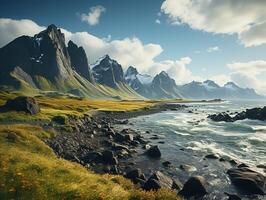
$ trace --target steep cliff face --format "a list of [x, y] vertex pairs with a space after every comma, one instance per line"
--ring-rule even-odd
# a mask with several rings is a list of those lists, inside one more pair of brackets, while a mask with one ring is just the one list
[[124, 73], [121, 65], [116, 61], [112, 59], [107, 55], [97, 62], [92, 69], [93, 75], [94, 78], [97, 83], [108, 86], [113, 88], [117, 88], [118, 84], [121, 83], [126, 83], [125, 80]]
[[[69, 56], [67, 49], [65, 45], [65, 41], [64, 34], [54, 25], [50, 25], [47, 29], [37, 34], [33, 37], [26, 36], [22, 36], [14, 40], [10, 43], [4, 47], [0, 49], [1, 70], [0, 75], [2, 84], [4, 80], [6, 83], [11, 85], [15, 82], [10, 74], [12, 72], [14, 76], [18, 75], [27, 79], [29, 78], [23, 76], [27, 74], [32, 77], [33, 81], [38, 75], [53, 83], [57, 80], [67, 80], [73, 75]], [[15, 70], [18, 66], [20, 70]]]
[[74, 42], [70, 40], [68, 43], [68, 48], [67, 46], [68, 52], [70, 57], [71, 65], [75, 70], [78, 73], [82, 76], [84, 77], [91, 82], [94, 82], [94, 80], [90, 69], [85, 51], [83, 48], [84, 47], [78, 47]]

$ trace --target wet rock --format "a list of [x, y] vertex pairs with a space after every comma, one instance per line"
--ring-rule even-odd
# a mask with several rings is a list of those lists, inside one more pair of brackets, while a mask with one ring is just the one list
[[241, 167], [243, 168], [236, 168], [230, 169], [226, 172], [228, 173], [231, 180], [234, 185], [241, 190], [242, 190], [243, 193], [248, 194], [258, 194], [262, 195], [266, 194], [266, 177], [261, 174], [250, 169], [245, 167]]
[[225, 193], [228, 197], [228, 199], [226, 200], [241, 200], [241, 199], [238, 195], [232, 194], [230, 194], [226, 192]]
[[208, 118], [211, 119], [211, 120], [219, 122], [220, 121], [231, 122], [234, 120], [226, 113], [220, 113], [216, 114], [208, 115], [207, 119]]
[[179, 191], [181, 187], [181, 183], [179, 181], [177, 182], [172, 179], [166, 175], [159, 171], [156, 171], [148, 180], [145, 184], [144, 183], [143, 189], [148, 190], [157, 190], [162, 188], [169, 189], [174, 189]]
[[166, 161], [161, 164], [165, 167], [170, 167], [171, 166], [171, 162], [170, 161]]
[[239, 163], [233, 159], [232, 159], [228, 162], [232, 165], [237, 165]]
[[116, 143], [112, 143], [112, 147], [116, 150], [124, 150], [129, 151], [129, 148], [127, 146], [118, 144]]
[[111, 164], [116, 165], [118, 164], [118, 161], [116, 157], [114, 156], [114, 152], [109, 150], [105, 150], [102, 154], [103, 161], [107, 163], [107, 164]]
[[261, 164], [257, 165], [257, 169], [258, 168], [266, 169], [266, 164]]
[[158, 146], [156, 145], [157, 146], [152, 146], [144, 153], [147, 155], [152, 158], [160, 158], [161, 157], [161, 153]]
[[185, 198], [196, 197], [201, 197], [207, 194], [206, 184], [205, 179], [201, 176], [196, 176], [192, 177], [185, 183], [183, 189], [178, 193], [182, 196], [187, 197]]
[[15, 97], [17, 98], [7, 100], [6, 104], [4, 106], [5, 109], [16, 111], [20, 111], [28, 113], [32, 115], [38, 114], [40, 112], [40, 108], [38, 103], [33, 97], [21, 96]]
[[238, 168], [249, 167], [247, 164], [243, 163], [242, 163], [237, 166]]
[[134, 140], [134, 136], [131, 134], [126, 134], [124, 137], [125, 141], [133, 141]]
[[209, 154], [205, 156], [205, 158], [210, 159], [219, 159], [219, 155], [215, 154]]
[[181, 166], [180, 164], [180, 169], [181, 169], [187, 172], [192, 172], [197, 170], [196, 167], [192, 166], [194, 165], [183, 164]]
[[134, 183], [141, 182], [139, 181], [140, 179], [144, 181], [146, 180], [145, 176], [138, 167], [137, 169], [134, 169], [127, 172], [125, 176], [126, 178], [131, 179]]

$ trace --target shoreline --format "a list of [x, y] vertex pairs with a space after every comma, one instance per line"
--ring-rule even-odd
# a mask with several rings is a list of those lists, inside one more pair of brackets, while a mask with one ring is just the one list
[[[84, 144], [78, 144], [77, 146], [82, 145], [86, 147], [80, 151], [84, 151], [87, 147], [90, 147], [86, 158], [82, 155], [74, 155], [70, 158], [65, 155], [56, 154], [59, 156], [79, 163], [93, 171], [100, 174], [108, 173], [121, 175], [128, 178], [128, 173], [133, 170], [138, 171], [144, 179], [134, 178], [130, 177], [130, 179], [141, 188], [145, 188], [145, 184], [157, 171], [161, 171], [166, 176], [174, 180], [179, 180], [179, 176], [168, 160], [165, 160], [164, 156], [154, 159], [147, 156], [145, 152], [151, 147], [165, 143], [163, 137], [159, 140], [158, 136], [151, 133], [144, 133], [134, 129], [129, 128], [129, 123], [128, 119], [140, 116], [148, 115], [166, 111], [178, 111], [189, 107], [178, 104], [173, 104], [161, 103], [149, 109], [145, 109], [128, 112], [103, 112], [103, 111], [94, 113], [89, 119], [82, 122], [73, 122], [77, 126], [81, 126], [82, 123], [88, 125], [82, 128], [87, 131], [80, 130], [71, 135], [67, 135], [63, 134], [66, 140], [73, 141], [73, 143], [78, 143], [83, 140]], [[238, 162], [234, 160], [228, 160], [213, 154], [207, 155], [200, 155], [211, 166], [213, 161], [221, 165], [226, 165], [228, 169], [242, 167], [248, 167], [246, 164]], [[185, 173], [188, 173], [185, 177], [181, 178], [183, 185], [187, 180], [189, 172], [194, 166], [185, 164], [180, 166]], [[193, 158], [195, 154], [181, 148], [177, 156], [187, 155], [188, 158]], [[146, 162], [145, 166], [137, 165], [135, 161], [142, 158], [152, 161], [151, 163]], [[101, 161], [105, 153], [109, 154], [107, 160]], [[86, 143], [86, 137], [89, 135], [90, 142]], [[48, 144], [55, 150], [55, 144]], [[198, 165], [204, 170], [205, 165]], [[146, 135], [153, 136], [148, 138], [143, 137]], [[226, 179], [226, 173], [224, 173], [222, 177]], [[64, 142], [59, 139], [59, 143], [64, 144]], [[177, 192], [181, 190], [181, 187], [175, 190]], [[209, 194], [211, 195], [217, 195], [216, 192]], [[234, 192], [234, 190], [229, 189], [229, 192]], [[218, 194], [224, 197], [224, 193]], [[65, 147], [63, 147], [62, 152], [64, 152]], [[209, 196], [210, 199], [215, 196]], [[155, 160], [156, 166], [153, 165]], [[224, 168], [216, 168], [221, 170]], [[90, 130], [87, 129], [90, 125]]]

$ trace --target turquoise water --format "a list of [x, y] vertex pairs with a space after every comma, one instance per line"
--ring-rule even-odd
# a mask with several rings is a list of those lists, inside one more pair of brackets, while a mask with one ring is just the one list
[[[259, 164], [266, 164], [266, 121], [249, 120], [245, 120], [233, 122], [214, 122], [207, 118], [208, 114], [220, 112], [227, 112], [232, 113], [241, 111], [249, 108], [266, 106], [266, 102], [260, 101], [227, 101], [222, 103], [202, 104], [204, 103], [191, 104], [187, 104], [189, 107], [182, 111], [169, 111], [146, 116], [137, 117], [130, 120], [132, 128], [142, 131], [145, 138], [149, 140], [152, 144], [158, 145], [162, 152], [162, 160], [148, 160], [145, 156], [141, 156], [136, 160], [135, 164], [145, 168], [147, 162], [152, 162], [153, 168], [163, 170], [161, 163], [164, 160], [171, 161], [176, 168], [169, 173], [184, 182], [190, 175], [202, 175], [207, 178], [212, 189], [217, 198], [223, 198], [218, 194], [221, 194], [221, 186], [224, 191], [235, 192], [230, 185], [230, 181], [225, 172], [232, 167], [228, 162], [221, 162], [217, 160], [205, 160], [204, 156], [211, 153], [215, 153], [227, 158], [236, 160], [247, 164], [264, 174], [266, 173], [262, 170], [255, 167]], [[196, 171], [189, 173], [182, 172], [178, 167], [182, 164], [190, 164], [196, 167]], [[157, 140], [149, 139], [154, 134], [158, 135], [161, 139]], [[149, 134], [144, 133], [147, 130], [152, 133]], [[147, 173], [152, 169], [147, 169]], [[192, 113], [187, 112], [192, 110]]]

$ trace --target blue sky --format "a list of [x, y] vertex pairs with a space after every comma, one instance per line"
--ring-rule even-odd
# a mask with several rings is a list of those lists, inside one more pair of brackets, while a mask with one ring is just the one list
[[[136, 0], [132, 1], [118, 0], [81, 0], [77, 1], [69, 0], [47, 1], [35, 0], [18, 1], [16, 0], [1, 0], [0, 13], [0, 18], [8, 18], [13, 20], [30, 19], [39, 26], [47, 26], [52, 23], [73, 33], [78, 32], [87, 32], [92, 35], [102, 39], [111, 36], [111, 41], [116, 40], [123, 40], [126, 38], [138, 38], [143, 45], [150, 44], [158, 44], [164, 50], [151, 58], [154, 63], [141, 66], [136, 66], [142, 72], [153, 72], [155, 68], [161, 69], [168, 68], [163, 66], [168, 63], [174, 67], [185, 67], [187, 77], [191, 79], [201, 80], [211, 78], [216, 79], [220, 83], [231, 80], [233, 76], [241, 72], [238, 66], [229, 69], [228, 64], [236, 63], [245, 64], [254, 61], [265, 61], [266, 44], [261, 38], [259, 44], [253, 45], [257, 41], [252, 38], [252, 42], [247, 43], [246, 39], [241, 42], [239, 31], [242, 27], [224, 27], [228, 19], [221, 19], [217, 23], [203, 15], [205, 21], [200, 24], [195, 19], [189, 19], [180, 12], [176, 12], [177, 8], [188, 9], [193, 13], [205, 15], [195, 7], [187, 8], [181, 2], [192, 2], [195, 0]], [[261, 15], [256, 18], [250, 19], [244, 15], [242, 16], [237, 14], [237, 6], [245, 4], [248, 4], [242, 8], [244, 13], [247, 6], [255, 11], [253, 12], [258, 12], [256, 5], [266, 9], [266, 4], [261, 0], [254, 0], [253, 4], [245, 0], [230, 0], [234, 2], [229, 5], [222, 5], [227, 12], [233, 14], [240, 18], [239, 24], [246, 20], [246, 24], [259, 23], [258, 19], [266, 16]], [[99, 23], [95, 25], [91, 25], [85, 21], [81, 20], [81, 14], [88, 14], [91, 10], [89, 8], [100, 5], [106, 10], [101, 13], [98, 19]], [[260, 91], [257, 80], [263, 85], [266, 81], [263, 71], [259, 65], [259, 73], [255, 72], [253, 77], [246, 77], [253, 83], [250, 85]], [[168, 69], [168, 73], [172, 73], [177, 82], [182, 77], [182, 73], [174, 69]], [[191, 61], [183, 63], [177, 62], [174, 64], [170, 62], [160, 63], [166, 61], [175, 61], [185, 57], [189, 57]], [[212, 0], [213, 4], [209, 6], [220, 8], [219, 7], [222, 1]], [[251, 86], [245, 81], [238, 81], [238, 84], [244, 87]], [[217, 51], [208, 52], [207, 50], [214, 47], [218, 47]], [[203, 24], [214, 23], [214, 26], [207, 27]], [[215, 17], [215, 13], [210, 11], [209, 15]], [[121, 63], [132, 64], [129, 62], [123, 62], [123, 57]], [[200, 7], [203, 9], [210, 9], [210, 7]], [[234, 7], [235, 2], [241, 3]], [[155, 20], [159, 20], [160, 24], [156, 23]], [[165, 8], [161, 9], [164, 2]], [[258, 68], [256, 63], [254, 70]], [[143, 62], [136, 62], [140, 65]], [[152, 65], [157, 65], [153, 69]], [[177, 23], [180, 25], [172, 25]]]

